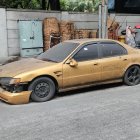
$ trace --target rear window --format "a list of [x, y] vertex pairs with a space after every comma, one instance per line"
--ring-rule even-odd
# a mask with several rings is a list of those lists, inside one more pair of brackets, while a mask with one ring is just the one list
[[113, 43], [104, 42], [100, 43], [101, 45], [101, 49], [102, 57], [110, 57], [123, 55], [128, 53], [127, 52], [125, 48], [120, 45], [116, 43]]

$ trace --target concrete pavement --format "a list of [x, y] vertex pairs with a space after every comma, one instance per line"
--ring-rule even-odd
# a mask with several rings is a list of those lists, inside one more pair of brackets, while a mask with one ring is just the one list
[[48, 102], [42, 103], [31, 103], [24, 105], [10, 105], [0, 102], [0, 140], [140, 140], [140, 85], [132, 87], [118, 84], [113, 85], [101, 86], [86, 89], [70, 92], [64, 93], [60, 95], [56, 98]]

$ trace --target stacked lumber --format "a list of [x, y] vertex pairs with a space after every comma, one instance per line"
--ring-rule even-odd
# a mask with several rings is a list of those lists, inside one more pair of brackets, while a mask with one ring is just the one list
[[75, 31], [74, 27], [74, 23], [71, 21], [60, 21], [60, 22], [56, 19], [58, 18], [52, 17], [48, 17], [50, 18], [45, 18], [43, 21], [43, 35], [44, 39], [43, 37], [44, 43], [44, 51], [50, 49], [48, 48], [52, 47], [57, 44], [61, 41], [69, 40], [74, 39], [91, 38], [95, 38], [97, 37], [96, 33], [97, 35], [97, 30], [92, 30], [80, 29], [76, 29]]
[[97, 30], [91, 30], [89, 34], [89, 38], [97, 38]]
[[59, 43], [60, 41], [60, 34], [58, 21], [55, 17], [51, 17], [49, 18], [45, 18], [43, 22], [43, 28], [44, 42], [44, 50], [46, 50], [55, 45]]
[[74, 39], [74, 23], [70, 21], [61, 21], [59, 24], [60, 29], [61, 39], [62, 41]]
[[75, 39], [89, 38], [90, 31], [89, 30], [79, 29], [77, 30], [75, 30]]
[[119, 27], [119, 23], [114, 20], [113, 20], [110, 18], [109, 17], [107, 21], [108, 33], [108, 37], [109, 39], [113, 39], [117, 40], [118, 34], [117, 35]]

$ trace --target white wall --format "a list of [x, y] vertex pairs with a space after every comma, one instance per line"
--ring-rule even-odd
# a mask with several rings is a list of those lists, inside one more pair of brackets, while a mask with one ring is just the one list
[[7, 49], [8, 47], [8, 52], [9, 56], [18, 55], [20, 54], [19, 39], [19, 32], [18, 21], [21, 20], [41, 20], [41, 22], [44, 18], [49, 17], [57, 17], [60, 21], [60, 12], [49, 12], [37, 11], [27, 10], [29, 11], [25, 10], [17, 10], [9, 9], [6, 11], [7, 15], [7, 30], [8, 38], [7, 40], [8, 44]]
[[[74, 21], [75, 25], [75, 28], [80, 29], [98, 29], [98, 14], [91, 13], [71, 12], [59, 12], [55, 11], [55, 12], [50, 11], [30, 10], [26, 10], [8, 9], [0, 8], [0, 52], [0, 56], [8, 56], [19, 55], [20, 50], [19, 49], [19, 35], [18, 20], [37, 20], [37, 19], [42, 21], [44, 18], [49, 17], [55, 17], [59, 20], [69, 20]], [[115, 14], [110, 14], [109, 16], [113, 19], [120, 23], [121, 27], [120, 30], [121, 30], [125, 29], [126, 25], [126, 23], [131, 26], [134, 27], [135, 25], [140, 23], [140, 14]]]
[[0, 8], [0, 57], [3, 57], [8, 56], [7, 40], [7, 34], [6, 19], [6, 12], [4, 8]]
[[35, 20], [37, 19], [42, 21], [44, 18], [49, 17], [56, 17], [59, 21], [62, 20], [69, 20], [74, 21], [75, 25], [75, 28], [80, 29], [97, 29], [98, 27], [98, 16], [97, 14], [89, 13], [79, 13], [57, 12], [58, 11], [54, 12], [50, 11], [51, 12], [46, 11], [42, 11], [24, 10], [18, 10], [8, 9], [6, 10], [7, 16], [7, 28], [8, 40], [7, 38], [8, 46], [8, 52], [9, 56], [15, 55], [19, 55], [20, 50], [19, 49], [19, 35], [18, 20]]

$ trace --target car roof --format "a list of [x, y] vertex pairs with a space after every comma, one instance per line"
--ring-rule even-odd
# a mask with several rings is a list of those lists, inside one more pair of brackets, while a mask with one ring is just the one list
[[138, 52], [139, 51], [140, 52], [139, 50], [128, 45], [124, 43], [120, 42], [116, 40], [108, 39], [94, 38], [88, 38], [84, 39], [76, 39], [64, 41], [65, 42], [77, 43], [81, 44], [93, 42], [113, 42], [119, 44], [124, 47], [127, 51], [129, 53]]
[[96, 41], [98, 42], [99, 41], [110, 41], [117, 42], [117, 41], [109, 39], [102, 39], [98, 38], [98, 39], [91, 38], [88, 38], [84, 39], [76, 39], [64, 41], [66, 42], [79, 43], [81, 44], [86, 43], [93, 41], [97, 42]]
[[82, 44], [92, 42], [112, 42], [117, 43], [124, 47], [124, 48], [128, 50], [128, 49], [132, 51], [133, 50], [134, 50], [136, 49], [124, 43], [120, 42], [116, 40], [108, 39], [94, 38], [87, 38], [83, 39], [76, 39], [64, 41], [66, 42], [77, 43]]

